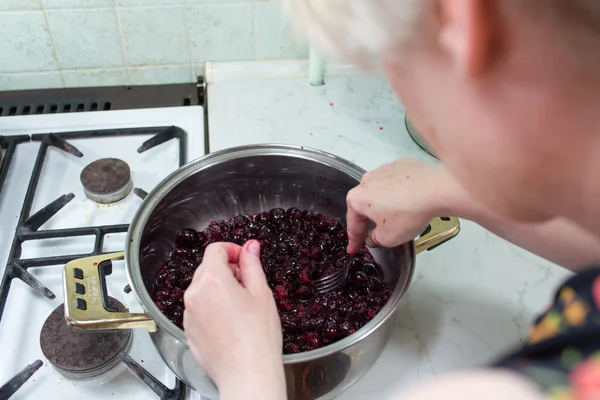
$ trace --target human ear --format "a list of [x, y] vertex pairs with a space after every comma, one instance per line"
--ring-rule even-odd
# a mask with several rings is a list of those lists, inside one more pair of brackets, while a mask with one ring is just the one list
[[481, 74], [490, 66], [493, 60], [493, 44], [494, 30], [498, 28], [494, 10], [494, 0], [439, 0], [435, 3], [439, 29], [439, 39], [440, 47], [450, 59], [457, 72], [472, 76]]

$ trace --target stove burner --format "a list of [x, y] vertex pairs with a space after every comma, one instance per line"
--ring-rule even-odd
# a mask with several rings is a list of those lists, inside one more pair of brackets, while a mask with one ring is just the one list
[[[52, 312], [43, 325], [40, 335], [40, 344], [43, 354], [56, 369], [67, 378], [75, 380], [85, 380], [101, 375], [118, 365], [121, 361], [119, 353], [127, 353], [131, 347], [132, 335], [131, 330], [126, 330], [107, 333], [103, 332], [81, 332], [70, 329], [65, 322], [64, 315], [64, 303]], [[126, 311], [125, 306], [115, 299], [110, 297], [112, 304], [121, 312]]]
[[91, 200], [100, 203], [104, 204], [116, 202], [127, 196], [133, 190], [133, 183], [131, 179], [131, 172], [129, 166], [124, 161], [113, 158], [103, 158], [95, 161], [86, 166], [81, 173], [80, 180], [84, 188], [85, 195]]

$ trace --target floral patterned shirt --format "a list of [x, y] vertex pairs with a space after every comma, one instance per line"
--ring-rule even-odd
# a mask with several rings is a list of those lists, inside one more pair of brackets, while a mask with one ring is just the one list
[[569, 279], [558, 291], [551, 307], [538, 318], [530, 330], [526, 344], [516, 353], [499, 362], [497, 366], [515, 370], [537, 383], [548, 395], [551, 400], [600, 400], [600, 268], [592, 268]]

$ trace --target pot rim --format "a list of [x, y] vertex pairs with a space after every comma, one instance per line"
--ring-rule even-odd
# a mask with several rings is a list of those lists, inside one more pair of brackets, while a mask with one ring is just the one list
[[[228, 148], [208, 154], [192, 161], [173, 172], [164, 179], [148, 194], [135, 214], [127, 234], [125, 251], [126, 271], [129, 283], [136, 298], [148, 316], [154, 320], [158, 327], [186, 345], [187, 341], [183, 330], [172, 323], [158, 308], [152, 300], [143, 282], [139, 260], [141, 236], [149, 218], [158, 203], [175, 187], [193, 174], [220, 162], [237, 158], [242, 155], [279, 155], [296, 157], [322, 163], [341, 171], [360, 181], [362, 176], [366, 171], [357, 165], [327, 152], [303, 146], [280, 144], [257, 144]], [[390, 318], [407, 292], [413, 277], [415, 266], [415, 249], [414, 240], [397, 247], [402, 252], [409, 252], [408, 276], [405, 282], [398, 281], [387, 303], [371, 321], [351, 335], [339, 341], [315, 350], [295, 354], [283, 355], [284, 364], [302, 363], [327, 356], [341, 351], [361, 341], [373, 333]]]

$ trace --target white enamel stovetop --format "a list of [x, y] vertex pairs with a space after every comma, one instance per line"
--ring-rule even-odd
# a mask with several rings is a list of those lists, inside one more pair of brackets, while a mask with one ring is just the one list
[[[0, 326], [0, 386], [37, 358], [45, 363], [11, 399], [142, 399], [157, 399], [156, 395], [123, 364], [104, 376], [91, 381], [75, 382], [65, 378], [53, 369], [40, 351], [39, 336], [41, 327], [48, 315], [63, 302], [61, 270], [63, 265], [28, 270], [57, 296], [52, 301], [34, 293], [30, 287], [18, 280], [13, 280]], [[145, 136], [70, 140], [85, 156], [78, 158], [52, 147], [48, 150], [32, 209], [32, 214], [63, 194], [74, 193], [76, 197], [46, 223], [39, 230], [129, 223], [141, 200], [132, 193], [120, 202], [110, 205], [98, 205], [85, 198], [79, 177], [82, 168], [98, 158], [113, 157], [126, 161], [131, 168], [134, 185], [148, 192], [161, 180], [178, 167], [178, 140], [172, 140], [141, 154], [135, 150], [151, 135]], [[200, 106], [175, 108], [6, 117], [0, 118], [0, 135], [7, 136], [13, 135], [133, 127], [170, 126], [175, 124], [187, 132], [188, 151], [187, 157], [189, 161], [205, 154], [203, 110]], [[0, 273], [4, 272], [16, 225], [40, 143], [33, 142], [18, 145], [0, 200]], [[175, 379], [160, 357], [150, 340], [147, 332], [135, 330], [130, 356], [168, 387], [173, 387]], [[56, 239], [24, 242], [22, 258], [43, 257], [65, 254], [78, 254], [92, 252], [94, 237], [83, 237], [78, 239]], [[127, 282], [122, 262], [116, 262], [108, 282], [110, 294], [135, 311], [141, 310], [132, 293], [127, 295], [122, 291]], [[106, 235], [103, 251], [119, 251], [124, 249], [124, 234]], [[193, 392], [189, 398], [201, 398]]]

